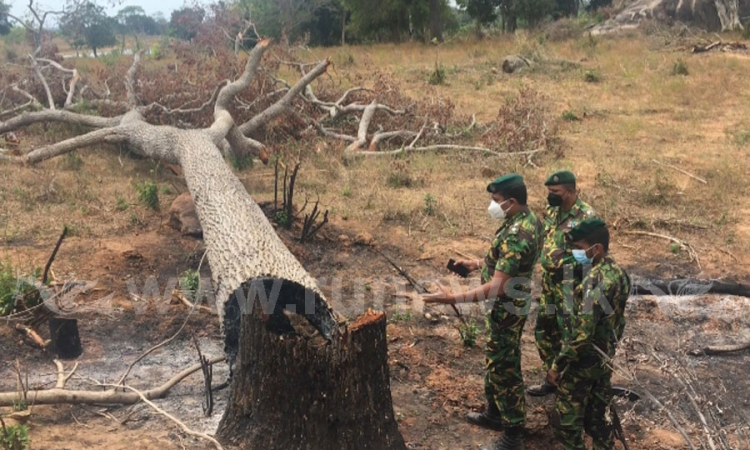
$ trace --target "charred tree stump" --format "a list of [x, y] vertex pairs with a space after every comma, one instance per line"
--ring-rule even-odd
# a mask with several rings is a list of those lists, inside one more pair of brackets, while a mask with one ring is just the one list
[[74, 359], [82, 354], [82, 348], [76, 319], [62, 318], [50, 318], [49, 323], [51, 338], [51, 349], [62, 359]]

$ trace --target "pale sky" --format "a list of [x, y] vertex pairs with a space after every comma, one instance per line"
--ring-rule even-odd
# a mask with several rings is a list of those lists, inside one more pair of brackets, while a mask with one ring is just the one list
[[[111, 1], [103, 0], [98, 2], [105, 6], [109, 15], [114, 15], [119, 10], [126, 6], [141, 6], [148, 15], [152, 15], [157, 12], [162, 12], [169, 21], [171, 11], [180, 7], [187, 2], [184, 0], [121, 0]], [[28, 0], [10, 0], [11, 8], [11, 13], [22, 18], [28, 13]], [[43, 10], [61, 10], [65, 3], [65, 0], [37, 0], [33, 2]], [[190, 5], [196, 2], [190, 1]]]

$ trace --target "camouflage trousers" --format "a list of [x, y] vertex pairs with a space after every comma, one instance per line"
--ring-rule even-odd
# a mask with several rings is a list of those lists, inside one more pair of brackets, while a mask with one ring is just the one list
[[493, 308], [486, 318], [487, 326], [489, 333], [486, 352], [486, 362], [485, 393], [489, 402], [496, 405], [500, 413], [503, 426], [507, 428], [525, 426], [525, 397], [524, 386], [521, 368], [521, 336], [526, 320], [526, 315], [517, 315], [505, 309], [498, 299]]
[[535, 329], [535, 339], [538, 352], [543, 363], [543, 369], [545, 374], [549, 371], [557, 355], [561, 349], [562, 335], [562, 322], [558, 317], [562, 303], [563, 295], [563, 287], [561, 282], [557, 283], [553, 281], [553, 276], [545, 269], [542, 273], [542, 291]]
[[614, 450], [614, 433], [609, 406], [612, 400], [611, 387], [611, 371], [606, 370], [599, 376], [593, 376], [582, 371], [576, 373], [571, 366], [563, 377], [558, 387], [554, 409], [550, 416], [550, 421], [556, 437], [561, 444], [564, 450], [586, 450], [583, 433], [585, 432], [593, 439], [593, 450]]

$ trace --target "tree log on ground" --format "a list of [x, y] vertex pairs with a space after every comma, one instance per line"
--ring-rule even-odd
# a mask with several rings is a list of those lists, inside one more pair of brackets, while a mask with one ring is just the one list
[[264, 145], [248, 136], [283, 113], [308, 84], [325, 72], [330, 62], [319, 62], [275, 103], [243, 124], [236, 124], [229, 110], [234, 98], [252, 83], [269, 42], [263, 40], [251, 51], [241, 77], [221, 88], [216, 98], [213, 123], [205, 129], [185, 129], [148, 123], [144, 117], [145, 107], [139, 105], [137, 76], [142, 54], [136, 54], [125, 78], [127, 112], [114, 118], [94, 117], [54, 108], [54, 98], [46, 110], [25, 113], [0, 124], [0, 133], [37, 123], [58, 122], [94, 127], [93, 131], [20, 155], [0, 154], [0, 159], [11, 163], [36, 164], [77, 149], [105, 143], [126, 144], [133, 152], [157, 160], [180, 165], [202, 226], [219, 316], [225, 333], [227, 358], [234, 367], [229, 404], [216, 436], [247, 449], [405, 449], [405, 445], [396, 425], [391, 399], [384, 314], [369, 313], [347, 328], [342, 328], [313, 278], [309, 275], [277, 235], [271, 224], [223, 159], [222, 151], [268, 159]]

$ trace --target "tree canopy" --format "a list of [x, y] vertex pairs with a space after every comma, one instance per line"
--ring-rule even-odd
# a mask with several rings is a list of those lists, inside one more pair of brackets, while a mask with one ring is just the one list
[[11, 29], [11, 26], [9, 18], [7, 15], [10, 10], [10, 5], [6, 3], [2, 0], [0, 0], [0, 35], [5, 35], [9, 33]]
[[205, 16], [205, 10], [197, 6], [192, 7], [183, 7], [172, 12], [169, 28], [169, 33], [173, 36], [185, 40], [191, 41], [196, 37]]
[[86, 46], [92, 49], [95, 57], [97, 57], [97, 49], [118, 43], [114, 33], [116, 26], [116, 22], [106, 15], [103, 7], [91, 1], [80, 3], [70, 2], [60, 20], [60, 29], [63, 35], [73, 47], [77, 49]]

